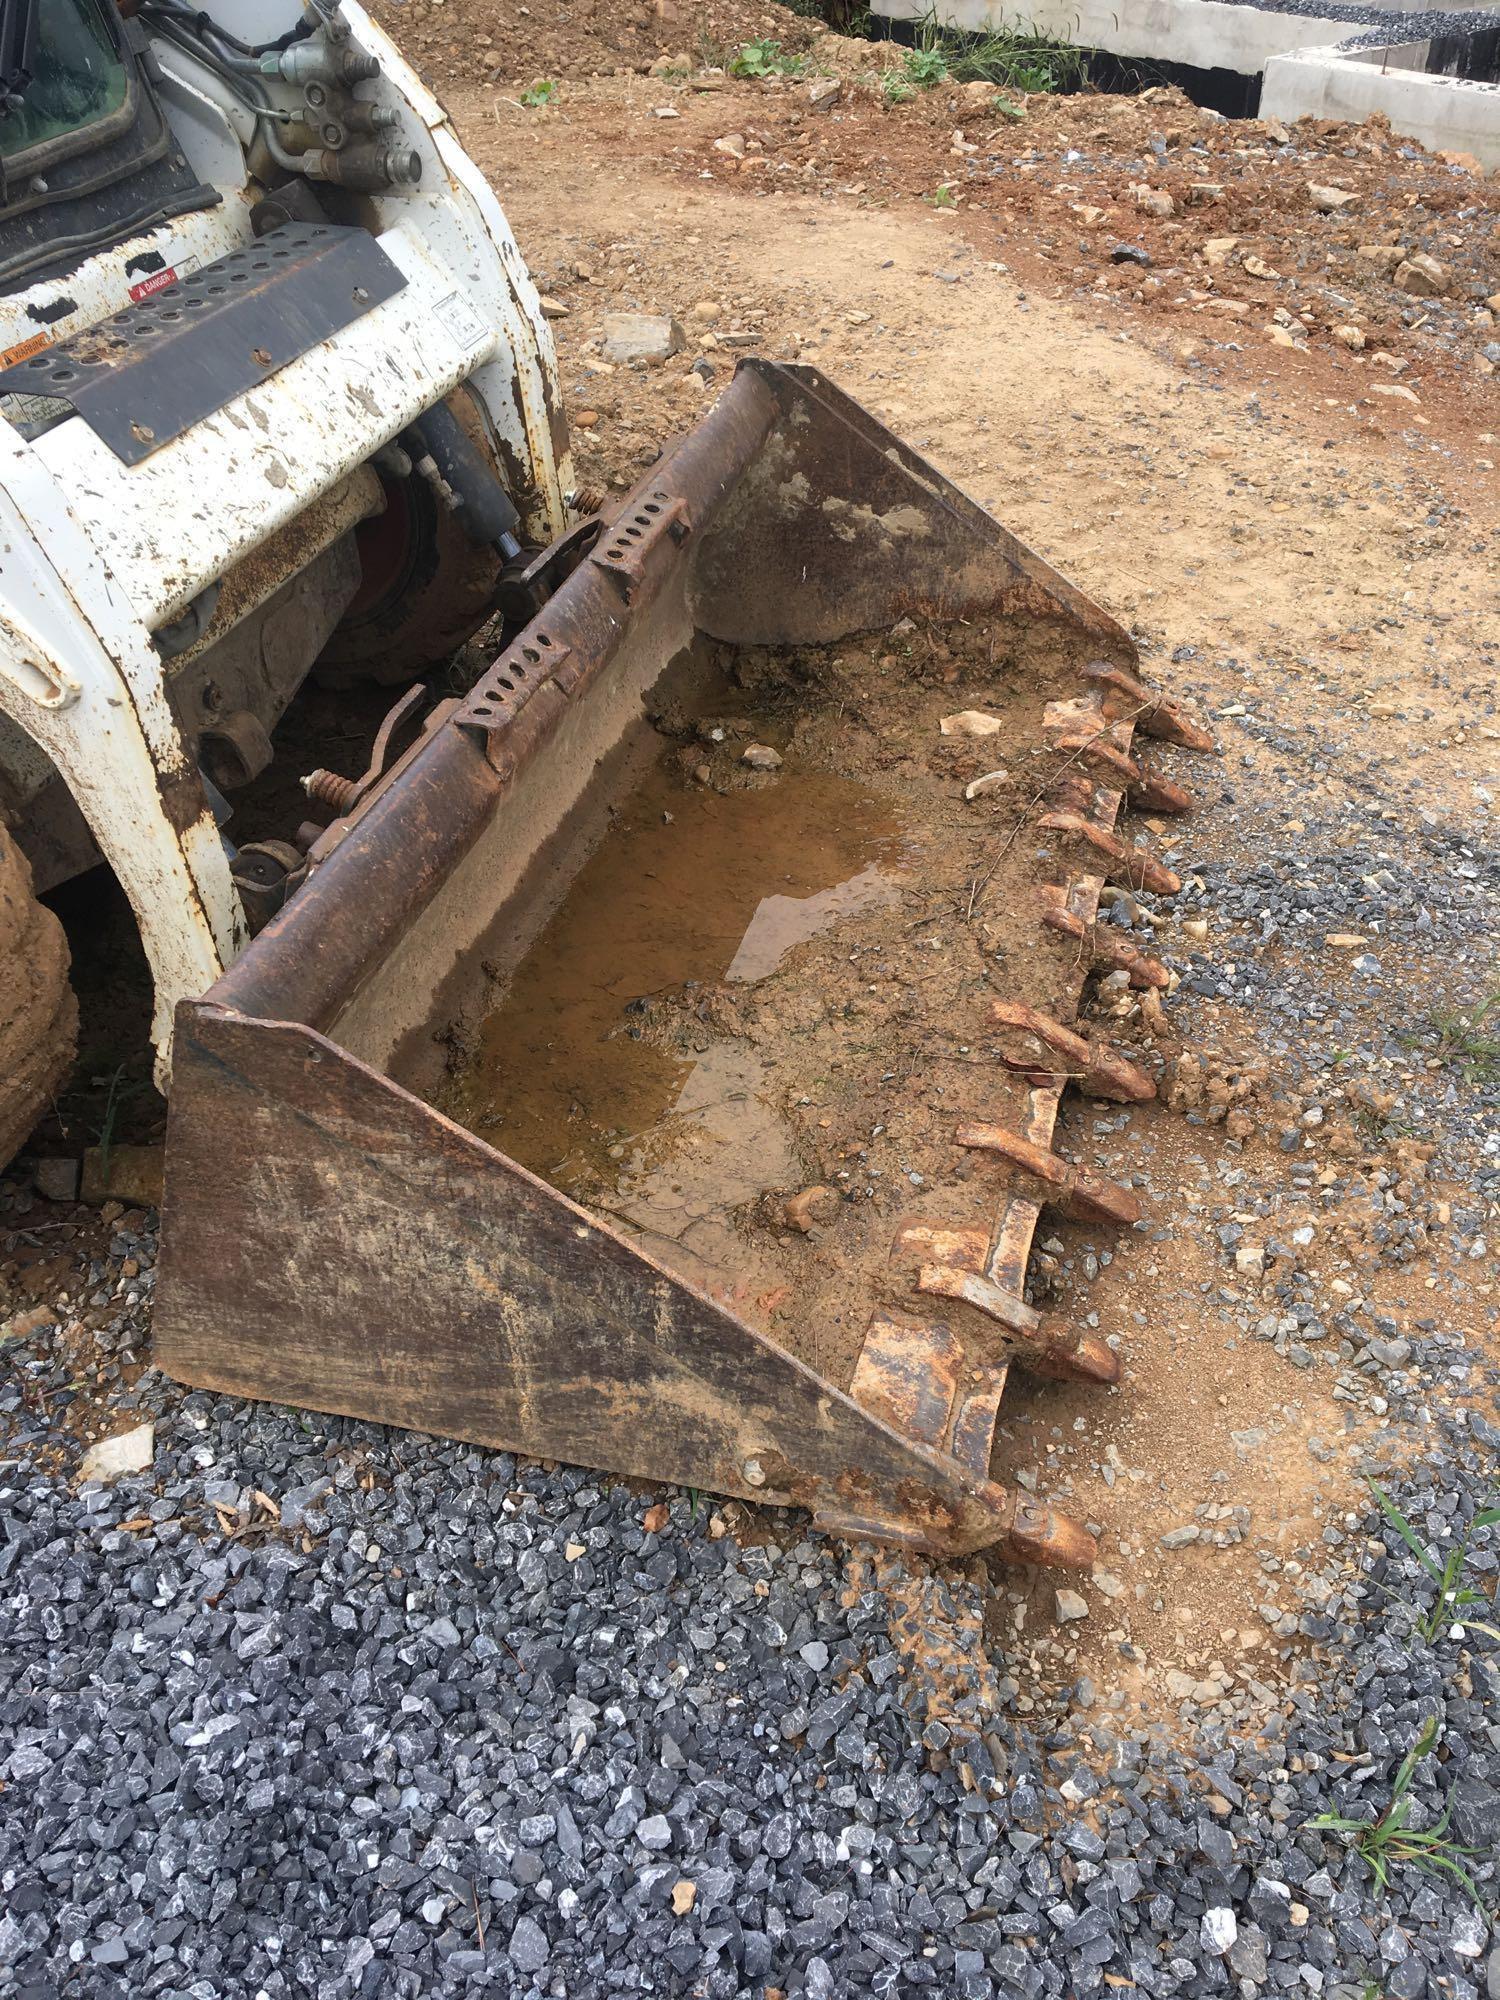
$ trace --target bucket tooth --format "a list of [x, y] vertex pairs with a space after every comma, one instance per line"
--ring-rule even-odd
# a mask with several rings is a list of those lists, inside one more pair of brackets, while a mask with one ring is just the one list
[[999, 1546], [1001, 1554], [1008, 1560], [1082, 1569], [1091, 1569], [1098, 1558], [1097, 1545], [1083, 1524], [1047, 1505], [1028, 1502], [1016, 1506], [1009, 1532]]
[[1165, 990], [1170, 984], [1170, 975], [1161, 962], [1141, 951], [1111, 926], [1087, 922], [1068, 907], [1068, 892], [1059, 885], [1043, 884], [1041, 890], [1043, 924], [1059, 933], [1084, 944], [1094, 966], [1126, 971], [1132, 987]]
[[1087, 1095], [1122, 1102], [1145, 1102], [1156, 1097], [1156, 1084], [1145, 1071], [1100, 1043], [1094, 1042], [1027, 1005], [997, 1000], [990, 1004], [990, 1018], [995, 1027], [1017, 1031], [1038, 1043], [1044, 1056], [1051, 1051], [1065, 1067], [1002, 1055], [1002, 1062], [1036, 1082], [1073, 1082]]
[[1036, 1341], [1016, 1357], [1030, 1373], [1053, 1379], [1108, 1386], [1120, 1381], [1121, 1368], [1119, 1357], [1102, 1336], [1059, 1326], [1053, 1318], [1043, 1318]]
[[1098, 730], [1071, 730], [1060, 733], [1054, 738], [1053, 748], [1070, 753], [1122, 785], [1137, 808], [1169, 814], [1190, 811], [1193, 801], [1190, 793], [1172, 781], [1151, 770], [1113, 740], [1109, 729]]
[[1061, 1379], [1110, 1384], [1119, 1380], [1119, 1359], [1100, 1337], [1072, 1330], [1043, 1315], [986, 1276], [928, 1267], [919, 1276], [919, 1289], [928, 1294], [944, 1296], [971, 1305], [1005, 1328], [1014, 1343], [1014, 1359], [1030, 1373]]
[[944, 1297], [970, 1304], [1022, 1341], [1030, 1340], [1040, 1327], [1040, 1315], [1019, 1296], [1005, 1290], [985, 1274], [954, 1270], [943, 1266], [923, 1266], [918, 1279], [918, 1289], [927, 1294]]
[[1114, 833], [1071, 811], [1059, 811], [1045, 814], [1037, 824], [1044, 829], [1073, 836], [1082, 840], [1105, 860], [1108, 879], [1123, 879], [1129, 887], [1166, 895], [1176, 895], [1181, 889], [1181, 880], [1175, 873], [1142, 851], [1129, 846]]
[[987, 1478], [999, 1413], [1009, 1370], [1002, 1364], [974, 1370], [974, 1383], [961, 1397], [952, 1426], [950, 1448], [953, 1456], [981, 1478]]
[[[1099, 800], [1095, 784], [1077, 768], [1062, 770], [1048, 786], [1046, 797], [1049, 805], [1056, 810], [1070, 812], [1092, 819], [1099, 811]], [[1119, 793], [1107, 794], [1107, 809], [1099, 816], [1106, 822], [1112, 822], [1119, 808]]]
[[1112, 720], [1130, 718], [1143, 733], [1193, 749], [1212, 753], [1217, 746], [1210, 732], [1192, 719], [1183, 705], [1165, 694], [1148, 688], [1124, 669], [1098, 661], [1085, 667], [1084, 672], [1097, 689], [1103, 713]]
[[998, 1154], [1044, 1186], [1044, 1199], [1080, 1220], [1110, 1222], [1129, 1227], [1141, 1218], [1140, 1200], [1131, 1190], [1088, 1169], [1071, 1164], [1049, 1150], [997, 1125], [978, 1124], [960, 1128], [956, 1136], [959, 1145]]

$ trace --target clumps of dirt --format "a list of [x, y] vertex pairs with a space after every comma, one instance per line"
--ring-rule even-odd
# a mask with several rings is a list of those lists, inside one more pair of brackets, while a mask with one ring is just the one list
[[[872, 204], [911, 198], [954, 213], [954, 226], [1019, 275], [1041, 275], [1171, 323], [1186, 341], [1180, 358], [1190, 362], [1234, 342], [1322, 355], [1344, 377], [1395, 405], [1425, 402], [1425, 370], [1470, 393], [1489, 382], [1500, 279], [1500, 248], [1479, 162], [1460, 152], [1424, 153], [1377, 115], [1357, 127], [1328, 120], [1227, 120], [1163, 86], [1137, 97], [999, 92], [990, 84], [943, 85], [892, 99], [874, 46], [826, 39], [819, 62], [846, 75], [838, 99], [814, 102], [808, 85], [775, 76], [745, 88], [734, 126], [742, 144], [729, 154], [717, 143], [729, 106], [716, 104], [718, 130], [681, 149], [682, 171], [767, 192], [838, 194]], [[952, 283], [973, 275], [954, 261], [946, 272]]]
[[726, 63], [749, 42], [775, 40], [788, 54], [805, 50], [822, 27], [770, 0], [696, 0], [691, 6], [676, 0], [623, 0], [575, 0], [569, 5], [527, 7], [518, 0], [375, 0], [371, 12], [428, 82], [440, 87], [504, 82], [523, 90], [541, 82], [647, 72], [664, 58], [678, 70]]

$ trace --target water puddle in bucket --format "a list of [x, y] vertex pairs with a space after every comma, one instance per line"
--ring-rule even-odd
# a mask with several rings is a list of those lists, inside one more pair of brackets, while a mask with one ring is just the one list
[[584, 866], [481, 1029], [478, 1050], [455, 1082], [449, 1108], [463, 1123], [566, 1193], [613, 1216], [650, 1249], [672, 1248], [676, 1268], [721, 1283], [736, 1233], [729, 1217], [768, 1188], [797, 1187], [804, 1178], [780, 1107], [786, 1090], [760, 1053], [707, 1027], [691, 1038], [647, 1039], [638, 1023], [653, 997], [766, 979], [800, 945], [848, 918], [895, 900], [904, 837], [890, 807], [854, 780], [789, 764], [771, 778], [746, 782], [735, 744], [716, 753], [737, 789], [722, 791], [689, 780], [670, 747], [622, 802], [609, 833]]

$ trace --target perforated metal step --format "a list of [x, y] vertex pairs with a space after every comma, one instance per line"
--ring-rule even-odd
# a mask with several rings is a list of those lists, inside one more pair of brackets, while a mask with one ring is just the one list
[[1, 373], [0, 394], [42, 398], [71, 407], [125, 464], [135, 464], [401, 290], [407, 279], [375, 239], [364, 229], [326, 224], [285, 226]]

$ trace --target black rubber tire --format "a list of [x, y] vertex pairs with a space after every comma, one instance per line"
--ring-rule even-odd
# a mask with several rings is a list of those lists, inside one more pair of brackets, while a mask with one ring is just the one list
[[65, 933], [57, 917], [33, 897], [30, 866], [5, 827], [0, 824], [0, 1167], [7, 1165], [49, 1105], [76, 1052], [77, 1004], [69, 976], [70, 955]]

